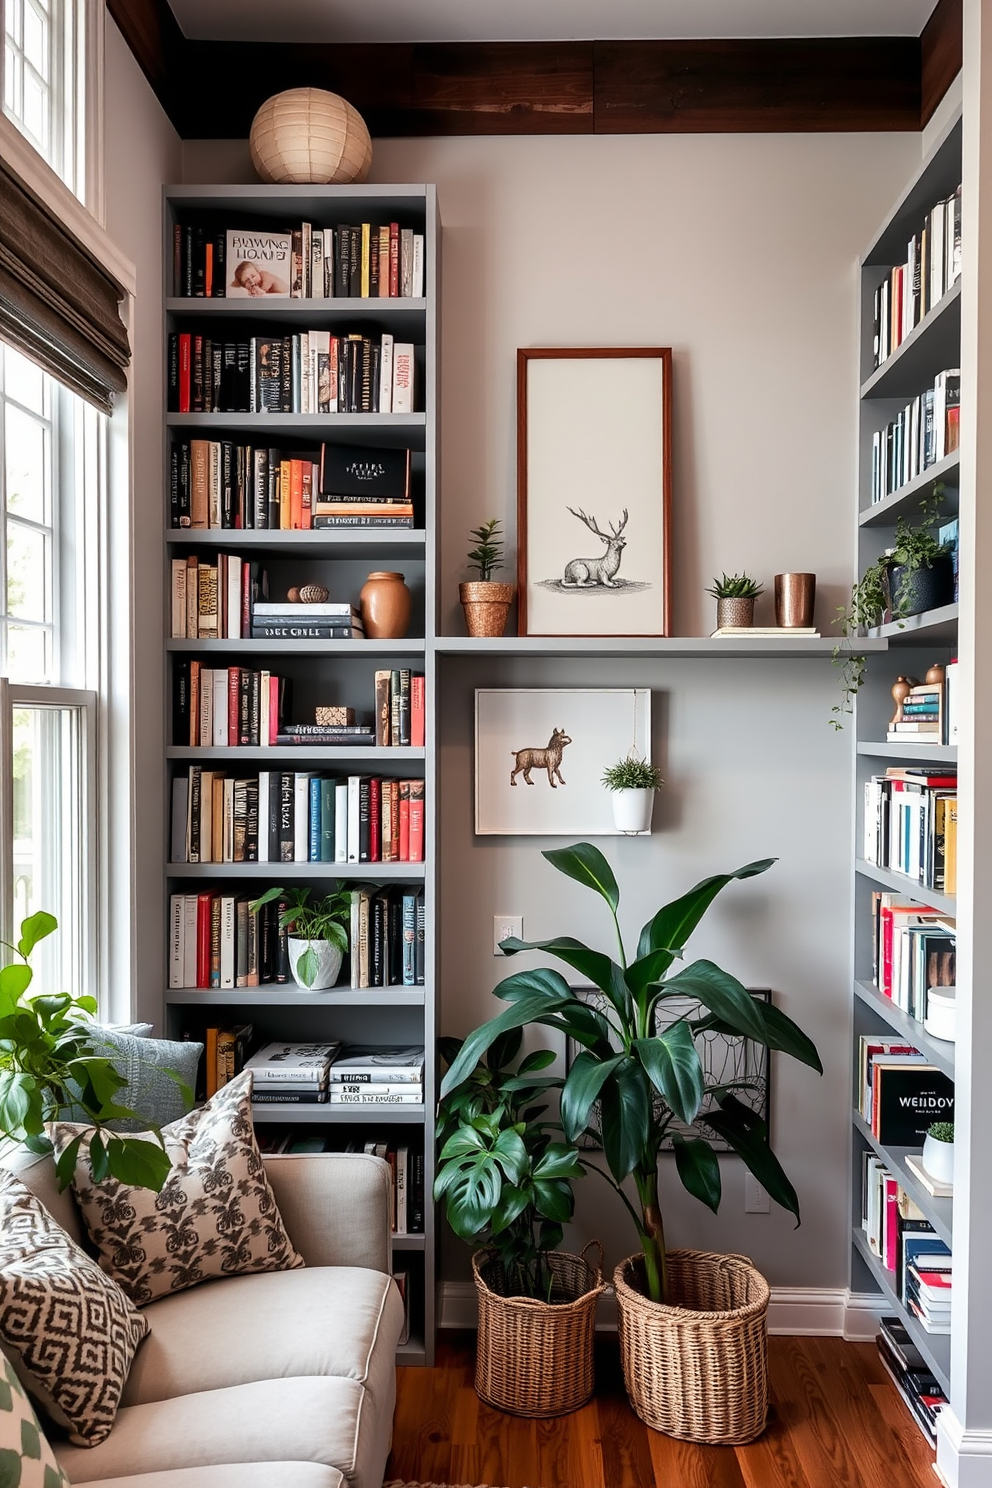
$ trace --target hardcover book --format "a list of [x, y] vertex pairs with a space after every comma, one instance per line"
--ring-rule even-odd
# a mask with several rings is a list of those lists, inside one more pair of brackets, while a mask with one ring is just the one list
[[339, 499], [379, 497], [398, 502], [408, 502], [410, 490], [411, 451], [407, 449], [368, 448], [325, 443], [321, 445], [319, 494]]
[[226, 233], [225, 251], [226, 271], [225, 290], [228, 298], [289, 297], [291, 284], [292, 242], [291, 234], [233, 229]]

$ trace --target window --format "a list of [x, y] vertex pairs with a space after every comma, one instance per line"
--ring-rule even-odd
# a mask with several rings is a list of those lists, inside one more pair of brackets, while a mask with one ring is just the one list
[[85, 146], [84, 45], [85, 0], [4, 0], [4, 111], [65, 183], [81, 200], [86, 198]]
[[0, 345], [0, 676], [6, 677], [0, 704], [0, 818], [4, 823], [4, 920], [14, 932], [24, 916], [44, 907], [58, 917], [61, 933], [40, 945], [35, 961], [40, 985], [50, 989], [95, 990], [96, 778], [96, 651], [93, 618], [100, 569], [91, 533], [99, 524], [91, 519], [103, 465], [106, 419], [14, 350]]

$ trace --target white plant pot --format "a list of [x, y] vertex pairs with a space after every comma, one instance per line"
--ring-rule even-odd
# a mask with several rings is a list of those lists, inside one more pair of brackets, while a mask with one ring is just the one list
[[931, 1178], [939, 1182], [952, 1184], [954, 1175], [954, 1143], [940, 1141], [927, 1134], [924, 1141], [922, 1156], [922, 1165]]
[[611, 792], [615, 826], [624, 833], [631, 834], [649, 831], [653, 810], [655, 791], [647, 788], [623, 789]]
[[[341, 969], [343, 955], [341, 950], [329, 942], [324, 940], [312, 941], [290, 936], [287, 941], [290, 970], [298, 986], [307, 991], [316, 991], [325, 990], [335, 985]], [[308, 948], [312, 948], [317, 954], [317, 971], [313, 982], [308, 985], [303, 982], [298, 974], [298, 967], [300, 960]]]

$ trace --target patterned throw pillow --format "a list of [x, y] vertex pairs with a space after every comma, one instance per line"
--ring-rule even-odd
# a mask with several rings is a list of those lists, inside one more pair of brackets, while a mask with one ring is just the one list
[[[161, 1193], [129, 1187], [111, 1178], [99, 1183], [93, 1181], [86, 1142], [80, 1145], [73, 1183], [76, 1198], [101, 1265], [139, 1306], [208, 1279], [228, 1275], [298, 1268], [304, 1264], [285, 1231], [255, 1140], [251, 1118], [252, 1076], [247, 1072], [227, 1084], [207, 1104], [161, 1130], [173, 1167]], [[84, 1128], [58, 1122], [49, 1129], [58, 1154]]]
[[49, 1443], [43, 1433], [28, 1398], [9, 1361], [0, 1354], [0, 1488], [72, 1488], [58, 1464]]
[[[126, 1083], [115, 1093], [115, 1104], [135, 1111], [140, 1119], [119, 1117], [106, 1123], [109, 1130], [136, 1133], [177, 1120], [186, 1113], [189, 1097], [185, 1098], [180, 1080], [192, 1091], [203, 1044], [191, 1041], [176, 1041], [147, 1037], [153, 1025], [139, 1024], [117, 1027], [93, 1026], [93, 1052], [110, 1059]], [[82, 1107], [69, 1105], [61, 1113], [62, 1121], [87, 1123], [88, 1118]]]
[[147, 1319], [134, 1308], [119, 1286], [61, 1229], [42, 1204], [13, 1174], [0, 1169], [0, 1340], [25, 1385], [76, 1445], [93, 1446], [109, 1435], [136, 1348], [149, 1330]]

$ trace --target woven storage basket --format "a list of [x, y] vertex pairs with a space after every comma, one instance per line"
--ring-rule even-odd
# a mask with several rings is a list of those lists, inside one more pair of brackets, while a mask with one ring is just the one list
[[[478, 1301], [479, 1322], [475, 1386], [480, 1399], [502, 1411], [528, 1417], [547, 1417], [570, 1413], [585, 1404], [593, 1393], [593, 1337], [597, 1302], [602, 1290], [602, 1247], [594, 1240], [578, 1255], [552, 1251], [546, 1258], [555, 1279], [555, 1293], [563, 1300], [553, 1303], [505, 1294], [506, 1283], [499, 1257], [489, 1248], [473, 1254], [473, 1269]], [[598, 1254], [594, 1264], [585, 1255], [593, 1246]]]
[[614, 1278], [618, 1307], [620, 1345], [625, 1384], [635, 1414], [650, 1427], [678, 1438], [705, 1443], [740, 1444], [754, 1440], [765, 1428], [768, 1396], [766, 1316], [769, 1298], [768, 1284], [746, 1257], [684, 1250], [667, 1251], [669, 1304], [658, 1304], [646, 1298], [642, 1255], [630, 1257], [617, 1267]]

